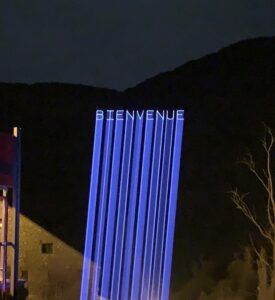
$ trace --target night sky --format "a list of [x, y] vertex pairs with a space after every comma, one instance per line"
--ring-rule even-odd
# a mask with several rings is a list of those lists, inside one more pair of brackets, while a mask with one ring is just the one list
[[199, 57], [242, 39], [260, 36], [270, 36], [275, 34], [274, 18], [275, 0], [178, 0], [164, 1], [142, 0], [132, 1], [120, 0], [116, 1], [66, 0], [51, 0], [43, 1], [33, 0], [23, 1], [17, 0], [11, 1], [5, 0], [0, 2], [0, 82], [25, 82], [29, 83], [54, 81], [85, 84], [120, 89], [124, 89], [158, 73], [172, 69], [188, 61]]

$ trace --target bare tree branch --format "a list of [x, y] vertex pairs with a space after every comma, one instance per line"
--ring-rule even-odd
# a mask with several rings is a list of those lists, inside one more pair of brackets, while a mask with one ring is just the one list
[[256, 169], [255, 163], [253, 157], [253, 155], [249, 152], [247, 152], [243, 159], [238, 162], [239, 163], [247, 166], [249, 170], [253, 173], [263, 186], [268, 193], [268, 186], [263, 179], [259, 174]]
[[273, 186], [271, 170], [271, 150], [274, 143], [274, 138], [270, 128], [266, 127], [267, 133], [269, 137], [270, 140], [268, 144], [267, 138], [266, 136], [265, 141], [266, 147], [265, 147], [267, 158], [267, 165], [266, 170], [267, 168], [268, 187], [269, 193], [268, 191], [269, 201], [271, 202], [273, 209], [273, 217], [275, 220], [275, 204], [273, 192]]
[[265, 189], [267, 193], [267, 212], [268, 222], [275, 232], [275, 206], [272, 177], [271, 170], [271, 150], [274, 143], [274, 137], [270, 128], [264, 124], [265, 130], [265, 135], [262, 141], [262, 145], [265, 150], [266, 156], [266, 170], [265, 168], [262, 170], [263, 176], [260, 175], [256, 168], [255, 162], [253, 156], [250, 152], [247, 152], [243, 159], [239, 163], [246, 165], [248, 168], [255, 176]]
[[236, 207], [241, 210], [244, 215], [257, 227], [262, 236], [270, 242], [272, 246], [274, 245], [274, 241], [273, 237], [268, 230], [267, 230], [262, 226], [260, 224], [257, 220], [257, 217], [255, 213], [253, 213], [244, 200], [244, 199], [247, 194], [240, 194], [237, 189], [236, 189], [229, 192], [231, 200], [235, 203]]
[[[275, 138], [270, 128], [264, 124], [265, 130], [265, 135], [261, 142], [265, 153], [266, 159], [265, 166], [260, 173], [257, 170], [256, 165], [252, 154], [249, 151], [239, 163], [243, 164], [252, 172], [263, 187], [266, 192], [267, 200], [266, 211], [266, 215], [268, 222], [266, 226], [262, 225], [258, 220], [255, 210], [250, 208], [245, 201], [246, 194], [241, 194], [237, 189], [230, 191], [230, 198], [235, 204], [237, 208], [241, 210], [244, 215], [252, 222], [261, 234], [272, 247], [272, 254], [262, 246], [260, 252], [255, 246], [251, 238], [251, 243], [255, 253], [257, 255], [259, 287], [258, 288], [258, 299], [274, 299], [275, 291], [275, 208], [274, 191], [271, 168], [272, 148], [275, 142]], [[266, 256], [267, 253], [271, 254], [270, 259]]]
[[260, 261], [262, 261], [267, 267], [270, 273], [272, 273], [272, 267], [265, 257], [263, 256], [265, 255], [262, 255], [261, 251], [258, 251], [251, 236], [250, 235], [250, 239], [253, 251], [254, 251]]

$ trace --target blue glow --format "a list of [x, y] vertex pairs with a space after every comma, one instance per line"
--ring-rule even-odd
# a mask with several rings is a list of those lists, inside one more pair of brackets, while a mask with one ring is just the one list
[[108, 121], [106, 125], [104, 146], [104, 150], [102, 170], [101, 185], [100, 195], [99, 200], [98, 225], [97, 229], [96, 240], [95, 255], [94, 260], [95, 264], [92, 289], [92, 295], [91, 300], [95, 300], [97, 299], [99, 279], [100, 275], [102, 253], [103, 251], [103, 242], [104, 234], [103, 236], [104, 228], [104, 220], [106, 212], [106, 203], [107, 193], [109, 178], [108, 174], [109, 174], [110, 163], [111, 149], [112, 131], [113, 127], [113, 121]]
[[183, 128], [183, 111], [153, 111], [97, 110], [96, 119], [88, 213], [80, 300], [95, 300], [99, 298], [118, 300], [122, 299], [141, 300], [169, 300], [169, 294], [177, 196], [179, 176], [181, 147]]
[[98, 182], [99, 170], [101, 146], [102, 135], [103, 121], [101, 120], [96, 120], [94, 141], [93, 150], [92, 168], [91, 175], [91, 180], [89, 196], [89, 201], [86, 232], [85, 247], [83, 262], [82, 278], [81, 287], [81, 292], [80, 299], [84, 300], [88, 299], [90, 283], [90, 278], [92, 271], [93, 266], [91, 266], [92, 252], [93, 243], [94, 235], [95, 213], [96, 207], [96, 201], [98, 186]]
[[112, 254], [113, 250], [112, 249], [114, 237], [115, 221], [115, 214], [117, 202], [117, 196], [119, 175], [120, 163], [121, 150], [122, 146], [122, 142], [123, 122], [119, 120], [116, 120], [115, 134], [114, 141], [115, 139], [114, 147], [114, 151], [112, 163], [112, 168], [110, 190], [110, 194], [109, 198], [108, 211], [106, 237], [102, 274], [101, 295], [106, 298], [109, 298], [109, 291], [111, 272]]
[[118, 215], [117, 218], [116, 233], [114, 255], [114, 261], [112, 279], [111, 293], [110, 298], [113, 299], [118, 299], [119, 294], [119, 290], [122, 260], [123, 246], [124, 235], [125, 229], [126, 209], [128, 192], [129, 178], [130, 167], [132, 138], [133, 134], [133, 120], [130, 118], [126, 120], [123, 155], [122, 168], [121, 181], [119, 195]]
[[120, 299], [128, 299], [129, 297], [130, 276], [131, 270], [132, 249], [134, 240], [134, 233], [135, 215], [137, 195], [138, 181], [141, 151], [141, 145], [143, 124], [143, 120], [137, 118], [136, 121], [135, 135], [134, 148], [133, 160], [132, 164], [131, 181], [132, 181], [129, 201], [128, 216], [127, 224], [126, 229], [126, 239], [124, 261], [123, 276], [122, 283], [122, 287]]
[[149, 292], [151, 268], [152, 263], [154, 246], [154, 242], [153, 238], [156, 219], [157, 202], [159, 186], [160, 172], [160, 164], [162, 155], [163, 145], [163, 137], [164, 119], [158, 119], [155, 128], [155, 132], [153, 156], [153, 161], [150, 187], [149, 202], [148, 217], [146, 233], [146, 237], [144, 259], [142, 278], [141, 295], [141, 299], [149, 299]]
[[178, 186], [180, 165], [180, 160], [181, 148], [183, 129], [183, 121], [177, 119], [176, 126], [174, 144], [173, 160], [171, 176], [171, 188], [169, 201], [169, 205], [167, 229], [164, 262], [164, 266], [162, 284], [162, 288], [161, 295], [160, 299], [165, 300], [169, 299], [170, 282], [171, 274], [171, 269], [173, 249], [174, 234], [175, 220], [177, 201]]
[[[164, 254], [163, 247], [165, 237], [166, 233], [165, 219], [167, 204], [169, 200], [168, 197], [170, 178], [171, 161], [172, 159], [173, 134], [174, 122], [170, 120], [167, 120], [166, 135], [165, 145], [168, 147], [164, 150], [165, 154], [164, 161], [163, 160], [164, 166], [162, 170], [162, 182], [160, 195], [158, 227], [157, 232], [157, 238], [156, 243], [160, 249], [156, 251], [155, 262], [154, 266], [155, 270], [154, 276], [155, 276], [155, 284], [156, 290], [155, 288], [154, 293], [153, 299], [159, 299], [160, 290], [161, 286], [162, 268], [161, 269]], [[154, 284], [154, 277], [153, 282]]]
[[149, 172], [152, 137], [153, 121], [148, 120], [146, 123], [145, 134], [144, 146], [144, 150], [142, 160], [142, 166], [141, 183], [139, 199], [139, 204], [137, 214], [137, 225], [135, 245], [133, 267], [132, 288], [131, 295], [131, 299], [134, 300], [139, 299], [140, 285], [140, 278], [142, 258], [143, 252], [142, 254], [143, 246], [144, 231], [146, 212], [146, 206]]

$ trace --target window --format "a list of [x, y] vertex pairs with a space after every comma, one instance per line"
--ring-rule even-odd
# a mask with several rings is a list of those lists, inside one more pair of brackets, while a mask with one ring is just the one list
[[42, 243], [41, 248], [41, 252], [44, 254], [49, 254], [53, 253], [53, 243]]

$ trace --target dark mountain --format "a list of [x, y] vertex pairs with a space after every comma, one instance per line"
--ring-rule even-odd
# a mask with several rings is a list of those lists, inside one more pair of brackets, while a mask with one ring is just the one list
[[164, 73], [149, 79], [132, 88], [125, 91], [124, 96], [133, 103], [147, 103], [147, 107], [183, 107], [185, 111], [185, 125], [180, 193], [175, 240], [173, 284], [180, 282], [189, 276], [190, 262], [204, 258], [215, 260], [222, 270], [233, 252], [238, 252], [244, 244], [249, 243], [249, 231], [255, 231], [254, 227], [249, 227], [248, 221], [234, 207], [228, 197], [227, 192], [237, 185], [245, 192], [250, 192], [251, 204], [264, 209], [264, 192], [248, 171], [243, 167], [236, 165], [236, 161], [241, 158], [248, 149], [255, 153], [261, 171], [263, 160], [260, 141], [264, 133], [262, 122], [266, 123], [275, 131], [275, 38], [259, 38], [242, 41], [194, 61], [189, 62], [173, 71]]
[[12, 126], [22, 126], [22, 190], [21, 209], [24, 214], [77, 249], [82, 250], [83, 246], [87, 205], [87, 196], [90, 173], [90, 166], [94, 120], [94, 112], [97, 107], [109, 107], [117, 96], [116, 91], [85, 86], [53, 83], [28, 85], [20, 84], [0, 84], [0, 101], [1, 105], [0, 118], [0, 130], [11, 130]]
[[240, 251], [243, 245], [248, 244], [248, 231], [251, 227], [228, 199], [227, 191], [237, 184], [245, 191], [251, 191], [252, 201], [256, 206], [263, 206], [262, 191], [248, 172], [234, 163], [249, 148], [254, 151], [260, 164], [263, 159], [260, 153], [260, 139], [263, 133], [262, 122], [267, 123], [275, 132], [275, 66], [275, 38], [259, 38], [239, 42], [218, 52], [188, 63], [174, 70], [149, 79], [121, 93], [115, 91], [78, 85], [52, 84], [36, 84], [32, 85], [12, 84], [0, 84], [0, 129], [19, 124], [23, 129], [22, 208], [23, 213], [77, 249], [83, 249], [87, 207], [94, 113], [96, 108], [170, 108], [182, 108], [186, 109], [181, 179], [174, 253], [173, 280], [174, 286], [188, 278], [193, 262], [205, 258], [214, 259], [221, 271], [234, 252]]

